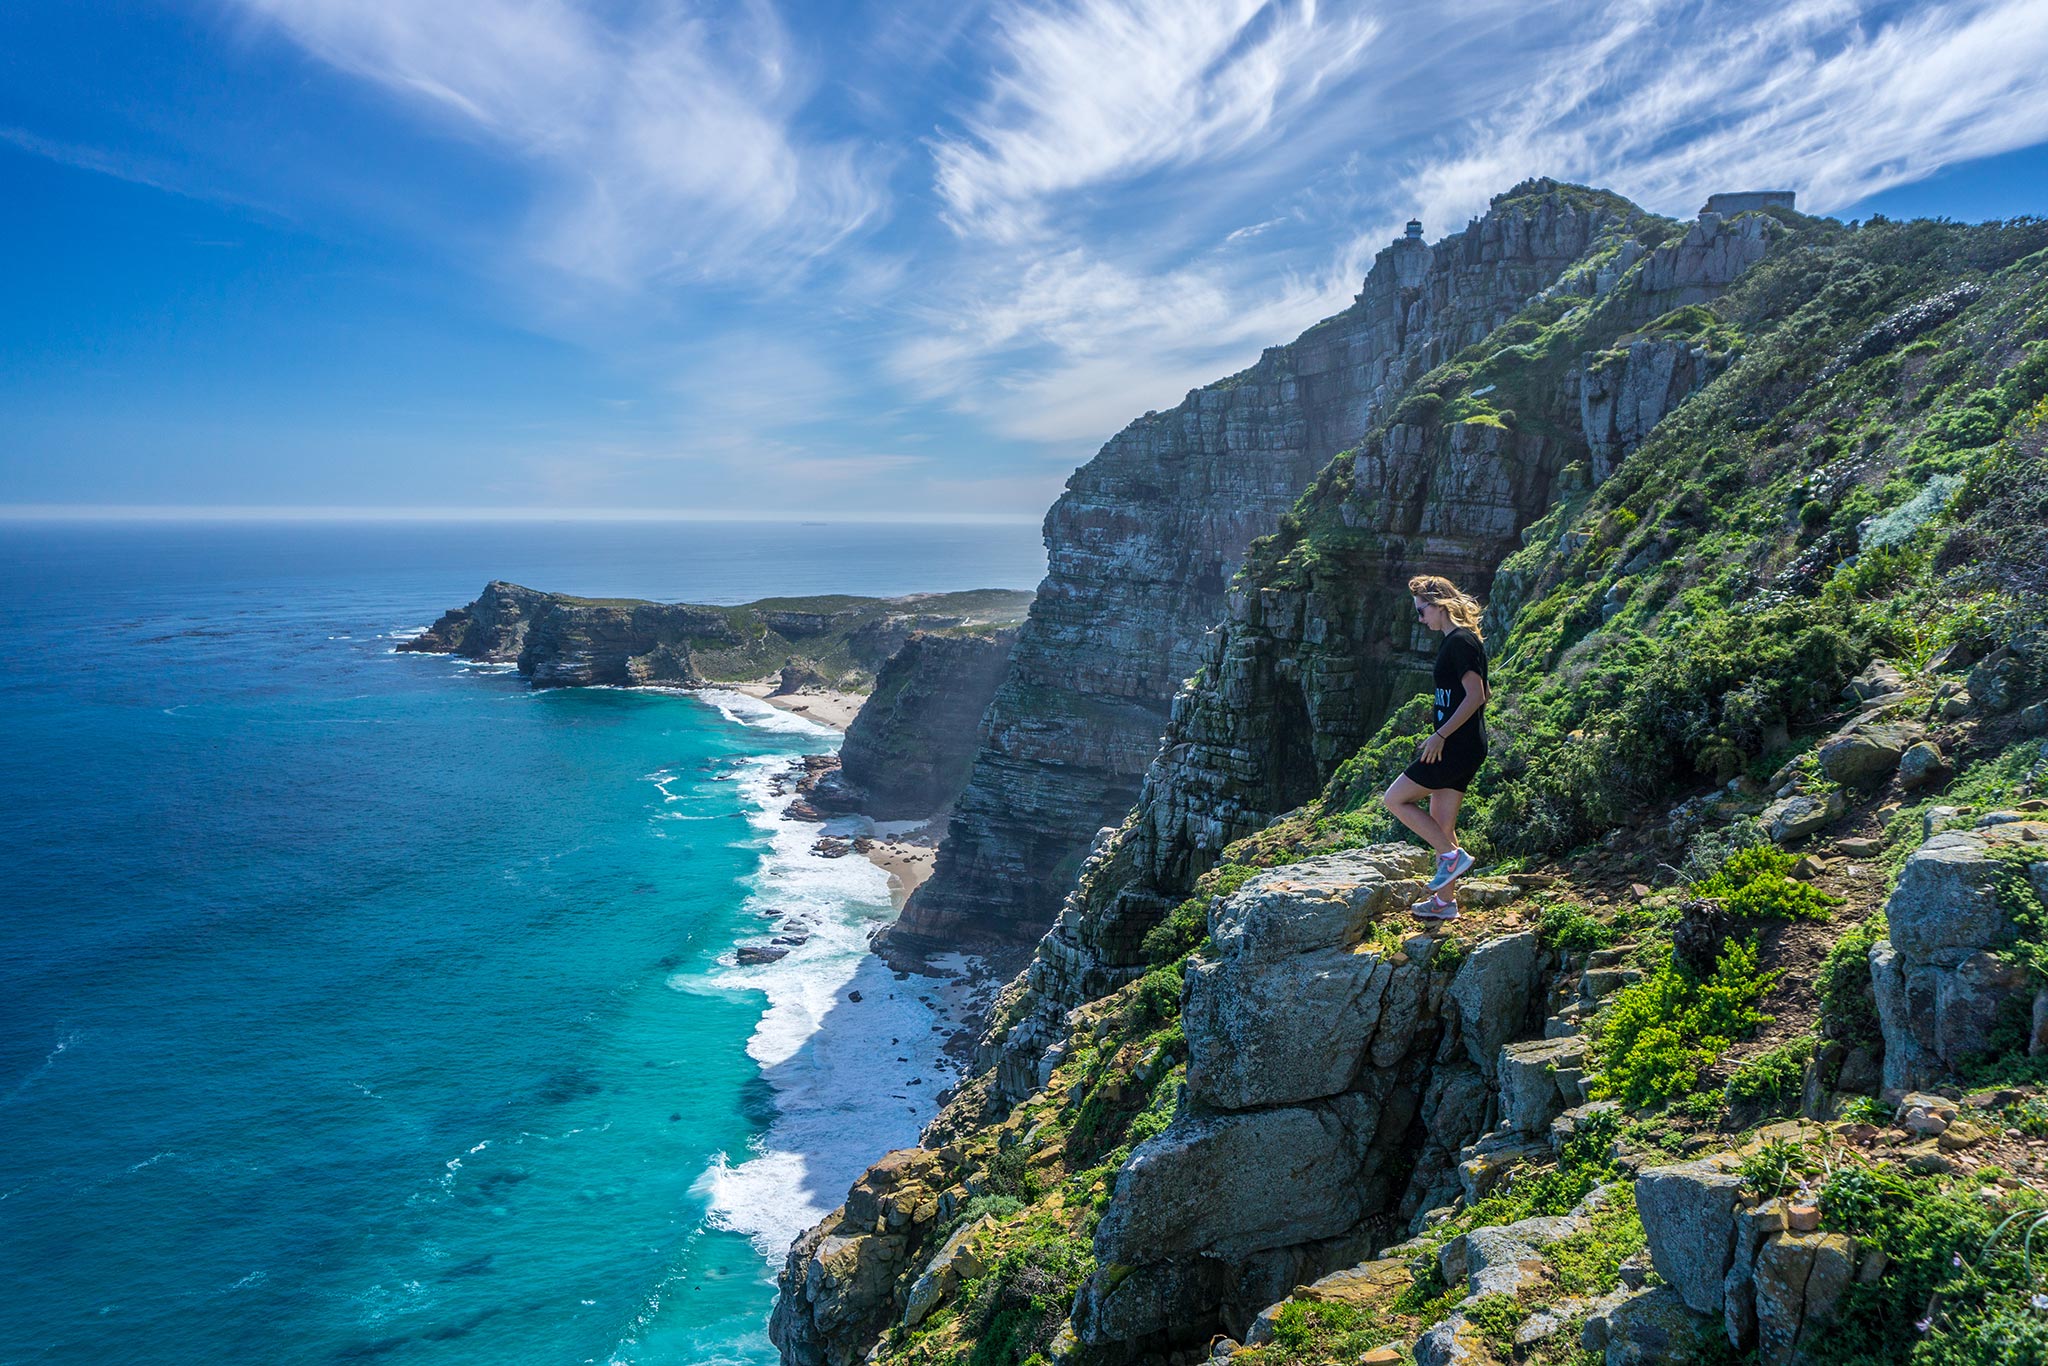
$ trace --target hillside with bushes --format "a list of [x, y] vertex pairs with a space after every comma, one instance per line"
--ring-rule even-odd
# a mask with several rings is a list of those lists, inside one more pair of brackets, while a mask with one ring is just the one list
[[[789, 1363], [1388, 1363], [2015, 1363], [2048, 1360], [2048, 1017], [2048, 223], [1834, 222], [1776, 208], [1679, 225], [1590, 190], [1539, 182], [1516, 189], [1602, 207], [1583, 260], [1489, 332], [1416, 378], [1248, 555], [1127, 819], [1097, 841], [1059, 918], [990, 1020], [975, 1070], [914, 1149], [888, 1155], [791, 1251], [771, 1332]], [[1409, 919], [1427, 860], [1378, 803], [1430, 724], [1406, 577], [1443, 569], [1444, 544], [1466, 557], [1448, 571], [1487, 597], [1491, 752], [1461, 824], [1481, 863], [1448, 927]]]

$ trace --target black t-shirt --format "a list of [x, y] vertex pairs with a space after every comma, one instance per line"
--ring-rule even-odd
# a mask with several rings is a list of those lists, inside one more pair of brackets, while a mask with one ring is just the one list
[[[1471, 629], [1458, 626], [1443, 639], [1433, 670], [1435, 722], [1439, 731], [1465, 701], [1466, 691], [1463, 679], [1467, 672], [1477, 673], [1484, 682], [1488, 677], [1488, 663], [1483, 644]], [[1485, 753], [1483, 703], [1460, 727], [1446, 736], [1444, 756]]]

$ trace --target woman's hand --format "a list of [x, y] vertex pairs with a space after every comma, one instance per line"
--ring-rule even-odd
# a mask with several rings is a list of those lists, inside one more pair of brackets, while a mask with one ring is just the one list
[[1445, 743], [1444, 737], [1440, 733], [1432, 732], [1420, 745], [1420, 759], [1426, 763], [1434, 763], [1440, 759]]

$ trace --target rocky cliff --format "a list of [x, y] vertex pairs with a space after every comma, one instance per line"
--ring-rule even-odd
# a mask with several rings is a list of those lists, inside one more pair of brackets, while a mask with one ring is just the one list
[[[912, 1150], [888, 1156], [789, 1254], [771, 1332], [789, 1363], [1387, 1363], [1848, 1363], [2048, 1359], [2024, 1229], [2048, 1217], [2048, 585], [2048, 224], [1828, 223], [1776, 208], [1622, 242], [1388, 400], [1354, 450], [1336, 457], [1248, 560], [1128, 818], [1094, 845], [1058, 921], [999, 1004], [973, 1075]], [[1421, 935], [1405, 915], [1416, 851], [1392, 844], [1377, 793], [1414, 751], [1418, 647], [1382, 606], [1412, 569], [1449, 566], [1491, 586], [1487, 625], [1497, 690], [1491, 763], [1468, 799], [1467, 841], [1505, 874], [1465, 880], [1459, 921]], [[1524, 525], [1488, 514], [1521, 480], [1544, 507]]]
[[880, 820], [925, 820], [941, 810], [961, 792], [980, 741], [982, 719], [1004, 674], [1017, 634], [1015, 628], [981, 632], [920, 632], [911, 635], [880, 669], [872, 692], [849, 727], [839, 754], [841, 767], [816, 785], [809, 798], [821, 810], [856, 810]]
[[[1684, 230], [1611, 195], [1535, 180], [1497, 198], [1484, 216], [1433, 245], [1405, 238], [1379, 253], [1354, 304], [1238, 374], [1191, 393], [1177, 408], [1139, 417], [1075, 474], [1045, 522], [1049, 567], [988, 716], [986, 738], [942, 844], [934, 876], [911, 900], [889, 941], [912, 949], [980, 937], [1030, 942], [1047, 928], [1097, 829], [1128, 811], [1158, 746], [1174, 691], [1211, 656], [1203, 634], [1225, 616], [1226, 588], [1252, 540], [1273, 530], [1319, 469], [1374, 427], [1414, 379], [1491, 336], [1541, 298], [1597, 293], [1648, 253], [1687, 299], [1703, 294], [1767, 243], [1769, 228], [1749, 219], [1649, 251]], [[1563, 451], [1502, 428], [1465, 431], [1454, 450], [1401, 446], [1426, 434], [1411, 426], [1388, 447], [1391, 520], [1412, 519], [1431, 487], [1461, 480], [1447, 524], [1423, 533], [1476, 542], [1457, 559], [1478, 573], [1546, 504]], [[1599, 400], [1610, 451], [1620, 451], [1652, 415], [1649, 378], [1625, 386], [1625, 403]], [[1398, 685], [1386, 672], [1364, 679], [1359, 709], [1369, 729]], [[1686, 367], [1661, 366], [1663, 401], [1677, 402], [1712, 364], [1704, 358]]]
[[481, 661], [514, 662], [536, 687], [663, 684], [685, 686], [758, 679], [792, 663], [832, 684], [864, 690], [885, 664], [917, 631], [967, 631], [1004, 628], [1016, 623], [1032, 597], [1024, 591], [993, 590], [883, 598], [840, 596], [766, 599], [732, 607], [573, 597], [493, 581], [472, 604], [445, 613], [426, 632], [398, 647], [407, 651], [456, 654]]

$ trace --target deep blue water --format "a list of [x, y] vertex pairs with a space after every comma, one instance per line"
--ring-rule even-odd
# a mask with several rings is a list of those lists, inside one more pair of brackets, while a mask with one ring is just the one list
[[[772, 594], [1033, 586], [1043, 569], [1033, 528], [694, 526], [0, 527], [0, 850], [0, 1363], [208, 1363], [261, 1360], [415, 1363], [772, 1362], [764, 1325], [781, 1248], [879, 1151], [912, 1141], [942, 1081], [933, 988], [862, 957], [865, 933], [890, 913], [883, 875], [862, 860], [812, 856], [816, 828], [779, 820], [769, 780], [790, 756], [837, 743], [817, 726], [743, 700], [603, 691], [531, 693], [512, 673], [390, 651], [393, 640], [500, 577], [563, 592], [731, 602]], [[813, 936], [780, 964], [736, 968], [732, 945], [768, 933], [767, 908], [794, 916]]]

